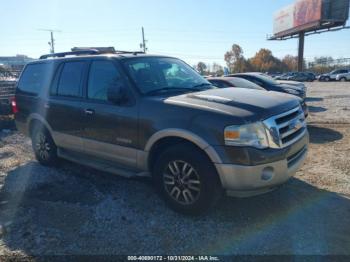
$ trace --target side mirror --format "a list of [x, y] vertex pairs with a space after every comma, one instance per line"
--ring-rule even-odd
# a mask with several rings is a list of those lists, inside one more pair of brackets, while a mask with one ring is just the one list
[[111, 86], [108, 88], [107, 93], [107, 100], [115, 104], [121, 104], [126, 102], [127, 101], [127, 97], [126, 95], [124, 86], [120, 84], [116, 84], [118, 85]]

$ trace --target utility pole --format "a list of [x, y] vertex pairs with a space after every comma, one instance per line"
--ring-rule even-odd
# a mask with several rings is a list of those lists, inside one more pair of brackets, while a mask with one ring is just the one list
[[304, 70], [304, 44], [305, 34], [304, 32], [300, 32], [299, 35], [298, 52], [298, 71], [301, 72]]
[[53, 31], [50, 32], [51, 38], [51, 42], [47, 43], [51, 46], [51, 53], [55, 53], [55, 46], [54, 48], [55, 44], [55, 40], [53, 35]]
[[140, 48], [144, 50], [143, 51], [145, 54], [148, 49], [146, 45], [147, 40], [145, 38], [144, 27], [142, 27], [142, 43], [140, 44]]
[[50, 53], [55, 53], [55, 45], [54, 32], [62, 32], [58, 30], [48, 29], [39, 29], [39, 31], [45, 31], [50, 32], [50, 35], [51, 41], [49, 42], [48, 43], [50, 47]]

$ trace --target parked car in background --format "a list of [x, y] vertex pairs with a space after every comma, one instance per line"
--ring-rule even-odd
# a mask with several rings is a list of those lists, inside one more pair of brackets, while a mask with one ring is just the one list
[[215, 86], [221, 88], [235, 87], [252, 89], [261, 90], [265, 90], [265, 89], [261, 87], [250, 81], [246, 80], [242, 78], [234, 77], [211, 77], [206, 79]]
[[285, 73], [279, 76], [274, 77], [275, 80], [288, 80], [293, 74], [293, 72], [287, 72], [289, 73]]
[[350, 72], [346, 73], [338, 74], [336, 77], [336, 81], [347, 82], [345, 81], [350, 81]]
[[307, 105], [305, 101], [306, 95], [306, 90], [305, 86], [300, 86], [292, 85], [284, 83], [280, 83], [275, 80], [271, 77], [262, 73], [239, 73], [235, 74], [232, 74], [225, 77], [233, 77], [242, 78], [246, 80], [250, 81], [258, 85], [268, 91], [273, 91], [291, 94], [292, 95], [298, 96], [301, 100], [300, 102], [304, 111], [306, 117], [307, 116], [308, 116], [309, 111]]
[[321, 81], [327, 81], [325, 82], [331, 81], [335, 81], [337, 76], [338, 75], [342, 74], [346, 74], [350, 72], [350, 70], [348, 69], [336, 69], [338, 70], [333, 70], [333, 71], [327, 74], [323, 74], [319, 76], [318, 80]]
[[290, 85], [286, 83], [281, 84], [272, 78], [262, 73], [236, 73], [238, 74], [227, 75], [230, 77], [236, 77], [245, 79], [252, 82], [269, 91], [274, 91], [286, 93], [294, 95], [304, 99], [306, 95], [305, 88], [293, 85]]
[[198, 214], [215, 204], [224, 192], [232, 196], [246, 197], [268, 192], [284, 183], [295, 174], [306, 158], [309, 138], [304, 114], [297, 97], [278, 92], [270, 92], [240, 88], [216, 88], [183, 61], [170, 57], [146, 55], [135, 52], [120, 52], [100, 53], [96, 48], [92, 50], [45, 55], [38, 61], [29, 63], [25, 68], [18, 83], [13, 107], [18, 130], [31, 137], [35, 156], [42, 165], [55, 165], [60, 157], [101, 170], [128, 177], [143, 176], [152, 176], [156, 188], [172, 209], [188, 214]]
[[15, 90], [16, 80], [12, 78], [0, 78], [0, 116], [3, 115], [8, 115], [12, 114], [11, 106], [12, 98], [13, 100], [15, 94]]
[[290, 86], [294, 86], [300, 88], [306, 92], [307, 88], [303, 82], [292, 81], [290, 80], [276, 80], [277, 83], [282, 84], [286, 84]]
[[311, 82], [315, 80], [316, 80], [316, 75], [310, 72], [290, 72], [278, 77], [276, 77], [275, 80], [286, 80], [290, 81], [307, 82]]

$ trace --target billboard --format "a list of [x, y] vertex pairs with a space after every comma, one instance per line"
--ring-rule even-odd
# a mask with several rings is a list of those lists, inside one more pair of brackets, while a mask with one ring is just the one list
[[274, 37], [281, 37], [296, 34], [299, 32], [304, 32], [343, 25], [345, 24], [349, 14], [349, 0], [297, 0], [295, 3], [284, 8], [275, 13], [273, 29]]

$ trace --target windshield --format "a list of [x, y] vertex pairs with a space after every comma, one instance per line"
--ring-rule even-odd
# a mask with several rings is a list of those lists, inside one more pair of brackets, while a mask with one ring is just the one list
[[234, 85], [236, 87], [252, 89], [262, 90], [266, 90], [252, 82], [249, 81], [242, 78], [231, 78], [227, 80]]
[[197, 91], [214, 88], [210, 83], [201, 76], [193, 69], [188, 65], [182, 61], [174, 58], [150, 57], [143, 57], [125, 60], [124, 64], [129, 74], [142, 94], [154, 94], [158, 92], [176, 92]]

